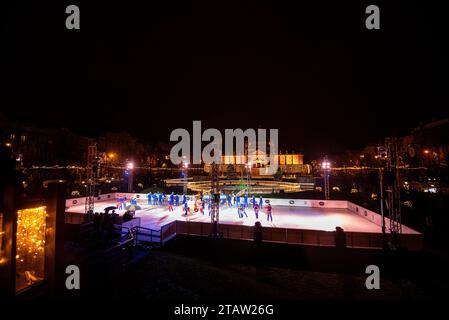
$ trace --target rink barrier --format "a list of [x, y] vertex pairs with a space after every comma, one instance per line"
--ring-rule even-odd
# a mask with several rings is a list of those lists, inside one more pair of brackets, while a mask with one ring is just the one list
[[[335, 231], [329, 231], [267, 227], [262, 227], [262, 241], [315, 246], [324, 246], [331, 247], [335, 246]], [[212, 229], [212, 225], [207, 222], [202, 222], [182, 221], [178, 220], [171, 223], [169, 228], [165, 231], [164, 238], [177, 234], [203, 236], [210, 236]], [[382, 248], [382, 233], [345, 232], [346, 240], [346, 246], [352, 248], [368, 248], [377, 249]], [[254, 226], [219, 224], [219, 231], [225, 239], [248, 240], [253, 240]], [[422, 234], [402, 234], [400, 237], [400, 242], [402, 246], [411, 250], [423, 250], [423, 239]]]

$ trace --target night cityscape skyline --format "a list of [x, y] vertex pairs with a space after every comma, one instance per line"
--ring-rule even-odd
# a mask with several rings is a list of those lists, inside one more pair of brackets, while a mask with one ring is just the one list
[[[253, 7], [249, 3], [234, 12], [234, 3], [224, 7], [200, 2], [191, 6], [187, 4], [174, 8], [161, 4], [144, 5], [137, 11], [112, 4], [104, 7], [98, 4], [88, 4], [85, 27], [77, 33], [66, 34], [56, 13], [61, 5], [42, 4], [25, 6], [18, 17], [3, 28], [6, 50], [2, 51], [6, 83], [2, 96], [3, 114], [9, 118], [57, 127], [63, 126], [87, 135], [97, 135], [104, 131], [120, 131], [124, 128], [139, 139], [150, 142], [167, 142], [171, 130], [178, 127], [189, 129], [193, 120], [202, 120], [205, 126], [218, 129], [259, 127], [278, 128], [286, 150], [299, 146], [303, 152], [317, 156], [327, 149], [334, 152], [381, 140], [387, 136], [401, 134], [417, 125], [448, 116], [446, 87], [448, 83], [447, 47], [442, 41], [444, 32], [443, 19], [434, 18], [426, 7], [420, 10], [420, 19], [415, 19], [414, 5], [385, 4], [387, 13], [382, 17], [385, 28], [374, 34], [367, 31], [356, 13], [360, 5], [326, 4], [326, 10], [320, 10], [320, 5], [282, 6], [263, 3]], [[102, 15], [93, 17], [89, 14], [101, 9]], [[17, 14], [17, 8], [11, 7], [10, 16]], [[154, 118], [165, 120], [170, 126], [163, 125]], [[30, 26], [38, 23], [42, 27], [31, 30]], [[121, 17], [116, 23], [108, 17]], [[217, 117], [212, 110], [220, 110]], [[13, 27], [16, 36], [9, 32]]]

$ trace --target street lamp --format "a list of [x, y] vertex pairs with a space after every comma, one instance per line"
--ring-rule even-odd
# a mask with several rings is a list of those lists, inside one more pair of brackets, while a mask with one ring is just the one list
[[326, 156], [323, 161], [321, 165], [324, 175], [324, 182], [325, 196], [325, 200], [329, 200], [330, 198], [330, 185], [329, 181], [331, 166], [331, 164], [327, 158], [327, 156]]
[[133, 172], [134, 166], [133, 162], [128, 161], [126, 165], [126, 170], [128, 177], [128, 193], [132, 193], [133, 189]]
[[246, 175], [247, 181], [246, 180], [247, 184], [246, 192], [249, 198], [251, 194], [250, 191], [250, 184], [251, 164], [250, 162], [247, 162], [245, 166], [246, 167], [247, 177]]
[[187, 176], [188, 170], [188, 163], [187, 161], [183, 161], [182, 164], [182, 170], [184, 183], [183, 184], [183, 194], [185, 194], [187, 193], [187, 189], [188, 175]]

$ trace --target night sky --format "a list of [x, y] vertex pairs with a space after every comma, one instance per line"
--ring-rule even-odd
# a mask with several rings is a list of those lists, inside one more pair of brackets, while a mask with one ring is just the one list
[[[147, 142], [168, 141], [171, 130], [181, 127], [191, 130], [192, 120], [202, 120], [204, 128], [278, 128], [281, 148], [305, 152], [307, 156], [316, 156], [379, 141], [385, 135], [408, 132], [421, 122], [448, 116], [449, 61], [447, 23], [447, 12], [440, 6], [443, 1], [306, 1], [211, 1], [90, 1], [17, 1], [1, 12], [0, 76], [4, 79], [0, 91], [0, 113], [12, 119], [49, 126], [66, 126], [81, 134], [94, 135], [106, 130], [126, 130]], [[65, 25], [65, 7], [70, 4], [78, 4], [81, 11], [81, 30], [66, 30]], [[365, 7], [370, 4], [379, 5], [381, 13], [381, 30], [366, 30], [365, 25]]]

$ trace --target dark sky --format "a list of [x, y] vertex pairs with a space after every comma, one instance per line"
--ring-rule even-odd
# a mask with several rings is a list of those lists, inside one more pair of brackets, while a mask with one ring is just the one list
[[[126, 130], [147, 141], [168, 140], [171, 130], [178, 127], [191, 128], [192, 120], [202, 120], [204, 128], [278, 128], [282, 147], [302, 151], [311, 156], [338, 151], [344, 148], [358, 146], [396, 132], [406, 132], [419, 123], [448, 115], [449, 62], [447, 23], [447, 12], [440, 5], [443, 1], [274, 1], [118, 1], [74, 1], [17, 1], [6, 10], [1, 11], [1, 41], [0, 64], [3, 81], [0, 94], [0, 112], [9, 118], [51, 126], [65, 126], [84, 134], [96, 134], [105, 130]], [[81, 30], [70, 31], [65, 28], [65, 7], [69, 4], [79, 4], [81, 12]], [[381, 9], [381, 30], [370, 31], [365, 28], [365, 6], [376, 3]]]

